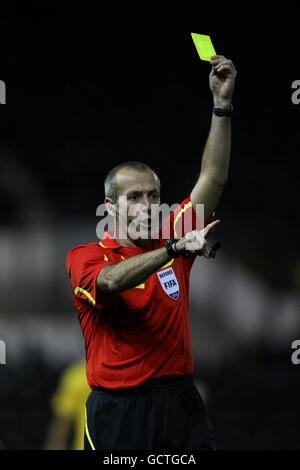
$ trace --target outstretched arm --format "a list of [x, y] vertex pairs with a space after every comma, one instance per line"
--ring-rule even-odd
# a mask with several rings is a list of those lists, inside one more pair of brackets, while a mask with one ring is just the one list
[[[170, 260], [166, 247], [162, 247], [157, 249], [133, 256], [114, 264], [110, 264], [103, 267], [98, 276], [96, 285], [98, 290], [112, 293], [127, 290], [136, 286], [143, 282]], [[206, 258], [210, 257], [207, 247], [206, 240], [210, 232], [220, 221], [218, 220], [208, 224], [203, 230], [194, 230], [185, 235], [182, 239], [175, 243], [175, 250], [179, 252], [186, 250], [192, 253], [203, 254]]]
[[[200, 175], [196, 184], [191, 193], [191, 201], [194, 208], [196, 208], [196, 204], [204, 204], [204, 216], [206, 220], [212, 214], [218, 203], [222, 192], [227, 181], [231, 146], [231, 118], [220, 116], [213, 114], [211, 124], [209, 135], [203, 152]], [[230, 109], [236, 75], [236, 71], [232, 61], [227, 59], [224, 56], [218, 55], [211, 58], [212, 69], [209, 78], [210, 89], [212, 90], [214, 107], [225, 109]]]

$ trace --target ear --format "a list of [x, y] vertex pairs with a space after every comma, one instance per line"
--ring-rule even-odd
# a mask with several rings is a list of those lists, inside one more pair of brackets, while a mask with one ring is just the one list
[[106, 209], [108, 212], [108, 214], [114, 217], [116, 213], [115, 207], [114, 206], [114, 202], [111, 198], [107, 197], [105, 199], [105, 203]]

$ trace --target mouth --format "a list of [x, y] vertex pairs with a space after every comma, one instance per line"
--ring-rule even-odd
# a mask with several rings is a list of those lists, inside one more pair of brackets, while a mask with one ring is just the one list
[[143, 227], [150, 228], [151, 226], [151, 218], [147, 218], [142, 220], [141, 219], [140, 225]]

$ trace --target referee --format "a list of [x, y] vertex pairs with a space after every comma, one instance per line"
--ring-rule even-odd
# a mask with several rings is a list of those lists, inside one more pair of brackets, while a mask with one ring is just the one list
[[[197, 255], [203, 254], [207, 258], [211, 257], [206, 245], [206, 238], [219, 221], [211, 221], [227, 179], [231, 144], [231, 104], [236, 74], [233, 62], [220, 55], [211, 57], [212, 68], [209, 77], [209, 84], [214, 99], [210, 132], [203, 152], [200, 175], [190, 194], [168, 217], [155, 238], [133, 236], [131, 229], [133, 222], [137, 230], [151, 231], [150, 205], [160, 205], [160, 180], [156, 173], [146, 164], [138, 162], [126, 162], [112, 169], [105, 179], [105, 202], [108, 212], [115, 217], [114, 232], [106, 231], [101, 241], [75, 247], [67, 254], [67, 267], [76, 307], [85, 342], [87, 378], [91, 391], [86, 403], [85, 450], [174, 450], [215, 449], [214, 431], [200, 395], [193, 381], [193, 359], [190, 335], [188, 303], [190, 270]], [[197, 204], [204, 204], [204, 228], [199, 230], [195, 208]], [[184, 218], [192, 220], [192, 228], [178, 236]], [[167, 223], [171, 233], [166, 241], [162, 234]], [[131, 216], [133, 207], [140, 208], [139, 219]], [[123, 216], [120, 209], [120, 200], [123, 201]]]

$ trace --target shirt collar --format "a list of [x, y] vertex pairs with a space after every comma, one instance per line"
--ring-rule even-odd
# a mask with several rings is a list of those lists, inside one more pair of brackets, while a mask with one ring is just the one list
[[110, 231], [106, 230], [102, 239], [98, 244], [104, 248], [117, 249], [122, 247], [128, 249], [132, 249], [140, 251], [143, 251], [143, 249], [139, 247], [135, 246], [126, 246], [121, 245], [115, 240], [113, 232], [108, 232]]
[[113, 238], [113, 234], [106, 230], [102, 239], [98, 244], [104, 248], [116, 249], [122, 246]]

